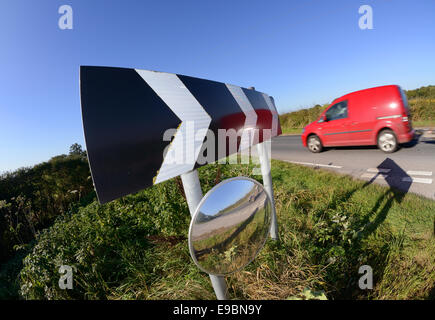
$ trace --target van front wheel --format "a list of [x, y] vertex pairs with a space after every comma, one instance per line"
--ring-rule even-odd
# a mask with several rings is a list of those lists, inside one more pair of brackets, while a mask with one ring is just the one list
[[395, 152], [398, 148], [398, 144], [397, 139], [393, 131], [388, 129], [386, 129], [381, 132], [378, 137], [378, 148], [382, 150], [383, 152], [387, 153], [391, 153]]
[[315, 153], [319, 153], [322, 151], [323, 147], [321, 142], [318, 136], [314, 135], [313, 135], [309, 137], [307, 142], [308, 148], [311, 152]]

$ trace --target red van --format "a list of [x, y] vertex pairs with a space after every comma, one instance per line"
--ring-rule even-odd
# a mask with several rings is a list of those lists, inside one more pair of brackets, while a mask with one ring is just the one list
[[383, 151], [387, 153], [395, 152], [400, 144], [409, 142], [414, 138], [414, 132], [411, 122], [411, 118], [406, 95], [400, 86], [394, 85], [388, 85], [357, 91], [343, 96], [333, 101], [330, 107], [326, 109], [318, 119], [304, 128], [302, 136], [303, 145], [308, 148], [311, 152], [318, 153], [322, 151], [323, 147], [338, 146], [355, 146], [376, 145]]

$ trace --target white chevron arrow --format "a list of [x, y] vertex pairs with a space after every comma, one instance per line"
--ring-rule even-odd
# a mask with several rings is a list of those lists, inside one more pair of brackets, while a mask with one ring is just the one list
[[256, 128], [257, 118], [258, 116], [246, 95], [240, 87], [228, 84], [225, 84], [242, 110], [246, 116], [240, 144], [239, 151], [249, 148], [253, 143], [254, 134], [252, 130]]
[[165, 156], [160, 169], [155, 178], [154, 184], [167, 180], [180, 175], [193, 169], [208, 129], [211, 122], [211, 118], [204, 109], [179, 78], [176, 74], [165, 73], [134, 69], [177, 116], [182, 121]]
[[272, 115], [272, 137], [278, 135], [278, 124], [279, 118], [278, 113], [272, 99], [267, 94], [263, 93], [262, 94], [266, 103], [271, 111]]

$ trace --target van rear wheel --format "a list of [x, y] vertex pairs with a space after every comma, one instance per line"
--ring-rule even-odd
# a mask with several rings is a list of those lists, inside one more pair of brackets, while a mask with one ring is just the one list
[[395, 152], [398, 148], [398, 142], [396, 137], [393, 131], [388, 129], [386, 129], [381, 132], [378, 137], [378, 148], [382, 150], [383, 152], [387, 153], [391, 153]]
[[311, 152], [316, 153], [320, 153], [323, 149], [322, 143], [321, 142], [318, 136], [314, 135], [313, 135], [309, 137], [307, 142], [308, 148]]

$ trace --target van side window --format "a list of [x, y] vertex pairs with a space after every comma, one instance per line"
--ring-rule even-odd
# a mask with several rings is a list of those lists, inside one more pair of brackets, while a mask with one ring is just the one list
[[328, 121], [329, 121], [346, 118], [348, 117], [348, 104], [347, 100], [338, 103], [329, 108], [327, 112], [326, 113], [326, 117]]

